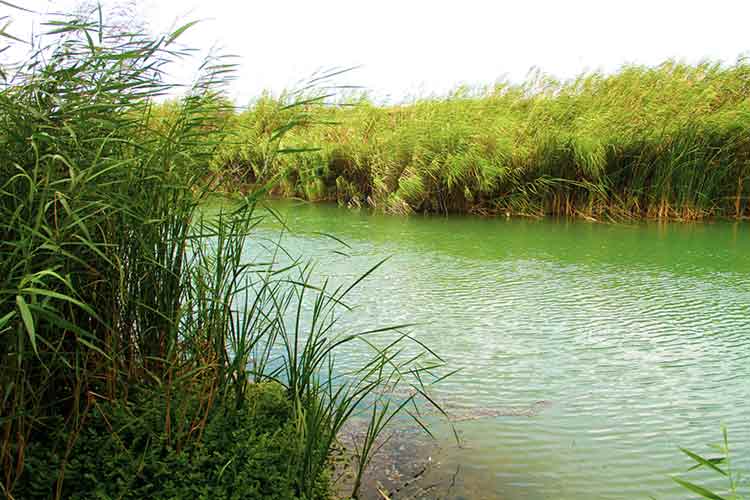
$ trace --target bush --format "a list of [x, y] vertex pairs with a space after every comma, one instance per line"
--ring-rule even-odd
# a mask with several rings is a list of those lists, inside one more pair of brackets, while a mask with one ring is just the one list
[[[282, 386], [275, 383], [252, 384], [248, 391], [248, 402], [240, 412], [217, 407], [211, 411], [201, 441], [189, 441], [186, 447], [178, 450], [179, 436], [167, 435], [165, 407], [176, 409], [170, 417], [173, 430], [183, 407], [200, 405], [199, 401], [174, 401], [168, 406], [159, 393], [142, 394], [127, 404], [97, 404], [86, 417], [88, 421], [81, 435], [76, 438], [65, 467], [62, 484], [58, 485], [57, 479], [71, 436], [63, 432], [52, 432], [48, 442], [33, 442], [26, 450], [26, 472], [17, 486], [18, 498], [39, 499], [53, 497], [59, 487], [62, 498], [81, 499], [217, 499], [241, 499], [256, 498], [285, 500], [303, 497], [296, 491], [296, 479], [292, 473], [292, 461], [295, 453], [296, 433], [291, 406]], [[327, 498], [327, 483], [325, 477], [319, 477], [316, 498]]]

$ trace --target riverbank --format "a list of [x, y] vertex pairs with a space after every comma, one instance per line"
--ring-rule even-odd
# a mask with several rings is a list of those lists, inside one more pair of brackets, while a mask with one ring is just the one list
[[[289, 99], [260, 98], [242, 113], [228, 117], [228, 127], [234, 134], [213, 159], [213, 170], [225, 174], [226, 186], [233, 192], [239, 184], [255, 185], [274, 178], [280, 182], [274, 190], [279, 196], [332, 201], [351, 207], [368, 206], [385, 212], [402, 214], [426, 212], [545, 216], [560, 215], [599, 219], [665, 219], [696, 220], [710, 217], [747, 218], [750, 214], [750, 65], [742, 61], [730, 66], [710, 62], [693, 66], [670, 61], [656, 67], [628, 66], [611, 75], [590, 73], [566, 82], [538, 73], [522, 84], [502, 83], [478, 89], [459, 88], [450, 96], [419, 99], [407, 104], [380, 106], [361, 96], [339, 105], [328, 105], [313, 96], [303, 108], [285, 106]], [[266, 146], [274, 131], [290, 122], [297, 125], [284, 135], [278, 149]]]

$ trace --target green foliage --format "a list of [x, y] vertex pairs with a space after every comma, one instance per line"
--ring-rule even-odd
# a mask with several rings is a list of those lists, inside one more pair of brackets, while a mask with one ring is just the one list
[[[127, 403], [130, 392], [140, 386], [158, 386], [170, 394], [209, 398], [222, 382], [214, 365], [221, 359], [190, 341], [198, 337], [184, 320], [199, 287], [193, 280], [199, 268], [191, 264], [192, 227], [204, 189], [205, 165], [222, 136], [215, 119], [225, 105], [218, 94], [226, 64], [211, 60], [186, 97], [173, 105], [169, 118], [157, 119], [152, 114], [154, 97], [171, 88], [162, 83], [161, 66], [182, 55], [168, 46], [174, 37], [153, 40], [143, 34], [118, 32], [97, 21], [73, 18], [50, 21], [30, 58], [14, 68], [0, 91], [0, 311], [4, 328], [0, 341], [0, 385], [3, 389], [0, 456], [4, 472], [3, 489], [10, 494], [25, 468], [26, 447], [45, 439], [50, 430], [59, 427], [71, 443], [53, 480], [63, 486], [67, 461], [78, 437], [87, 432], [87, 416], [100, 401]], [[204, 338], [216, 333], [202, 330]]]
[[[88, 499], [112, 498], [129, 499], [151, 498], [158, 499], [245, 499], [249, 498], [286, 500], [300, 498], [295, 491], [296, 479], [291, 468], [296, 442], [296, 431], [292, 418], [292, 409], [282, 387], [277, 383], [252, 384], [247, 396], [247, 404], [242, 411], [214, 409], [209, 415], [201, 441], [192, 443], [180, 450], [175, 449], [174, 443], [164, 440], [165, 406], [161, 393], [139, 395], [126, 405], [100, 403], [87, 414], [88, 424], [69, 452], [71, 459], [64, 464], [66, 477], [61, 492], [63, 498]], [[17, 488], [24, 493], [23, 498], [49, 498], [55, 495], [57, 475], [70, 437], [63, 433], [57, 432], [46, 442], [35, 442], [27, 448], [26, 473]], [[326, 498], [327, 485], [322, 475], [316, 482], [313, 496], [304, 498]], [[197, 405], [197, 401], [174, 402], [180, 405]]]
[[[267, 157], [260, 150], [233, 163], [222, 158], [235, 158], [264, 133], [262, 126], [282, 104], [263, 99], [236, 118], [239, 141], [223, 145], [214, 168], [259, 173], [261, 163], [267, 175], [285, 171], [288, 181], [280, 194], [314, 199], [333, 199], [352, 206], [368, 205], [390, 212], [407, 213], [417, 211], [578, 215], [588, 217], [635, 217], [694, 219], [711, 216], [747, 217], [750, 213], [750, 66], [744, 60], [728, 66], [707, 62], [695, 66], [668, 61], [656, 67], [626, 66], [610, 76], [593, 72], [562, 83], [538, 72], [522, 85], [501, 84], [474, 90], [463, 88], [443, 98], [430, 98], [401, 105], [377, 107], [360, 98], [332, 107], [316, 101], [306, 111], [307, 126], [292, 130], [284, 139], [285, 147], [320, 146], [320, 150], [292, 157]], [[319, 175], [313, 167], [326, 163], [333, 176]], [[310, 178], [323, 185], [310, 188]], [[325, 127], [315, 126], [316, 122], [335, 123]]]

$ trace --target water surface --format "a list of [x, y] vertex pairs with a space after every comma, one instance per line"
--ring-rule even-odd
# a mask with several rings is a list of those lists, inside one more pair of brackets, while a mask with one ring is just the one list
[[[464, 412], [496, 410], [503, 414], [458, 423], [465, 446], [457, 449], [447, 428], [437, 427], [445, 470], [461, 466], [448, 498], [566, 499], [688, 498], [667, 476], [689, 468], [690, 462], [676, 448], [682, 446], [704, 452], [708, 443], [720, 441], [720, 425], [726, 423], [740, 466], [750, 467], [750, 362], [750, 227], [733, 223], [612, 225], [560, 220], [490, 219], [467, 217], [392, 217], [328, 206], [273, 202], [295, 232], [284, 239], [289, 252], [314, 256], [320, 273], [341, 280], [353, 280], [384, 256], [392, 258], [354, 291], [349, 301], [360, 306], [343, 320], [353, 327], [421, 322], [415, 333], [461, 372], [446, 381], [439, 392], [452, 407]], [[546, 403], [531, 417], [521, 410], [541, 401]], [[351, 245], [351, 249], [316, 232], [329, 233]]]

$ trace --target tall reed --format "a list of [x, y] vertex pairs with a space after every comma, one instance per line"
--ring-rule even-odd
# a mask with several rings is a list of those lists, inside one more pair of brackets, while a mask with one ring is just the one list
[[[127, 400], [129, 388], [138, 383], [188, 386], [198, 366], [205, 372], [212, 364], [202, 363], [200, 351], [184, 352], [179, 327], [186, 287], [191, 283], [185, 250], [191, 236], [190, 223], [198, 208], [200, 185], [207, 156], [190, 148], [196, 142], [219, 144], [208, 124], [216, 110], [216, 93], [226, 66], [219, 61], [210, 63], [182, 103], [169, 128], [161, 131], [152, 126], [152, 99], [171, 88], [163, 82], [163, 66], [185, 54], [174, 47], [181, 30], [155, 41], [144, 34], [111, 31], [102, 23], [75, 18], [50, 20], [28, 59], [16, 67], [6, 68], [8, 76], [0, 93], [1, 190], [0, 195], [0, 245], [2, 340], [3, 429], [0, 456], [5, 474], [3, 485], [8, 493], [23, 470], [25, 445], [42, 434], [61, 414], [72, 439], [80, 433], [96, 400]], [[197, 387], [206, 391], [211, 384], [201, 373]]]
[[[185, 96], [165, 106], [154, 101], [176, 89], [166, 82], [166, 68], [190, 53], [178, 45], [180, 36], [192, 23], [159, 38], [105, 25], [100, 8], [90, 17], [55, 18], [47, 22], [28, 59], [17, 65], [4, 67], [0, 101], [0, 383], [3, 395], [0, 416], [0, 461], [4, 473], [0, 484], [6, 497], [25, 496], [15, 488], [26, 472], [25, 453], [31, 443], [50, 442], [61, 459], [52, 497], [66, 496], [65, 469], [94, 409], [101, 412], [102, 402], [125, 408], [136, 392], [163, 403], [164, 423], [153, 440], [179, 452], [200, 441], [211, 415], [243, 410], [252, 383], [270, 380], [282, 382], [293, 405], [299, 443], [289, 469], [299, 497], [312, 498], [339, 428], [356, 412], [375, 407], [374, 418], [388, 410], [378, 389], [399, 382], [411, 384], [424, 394], [419, 377], [440, 367], [440, 361], [421, 362], [418, 356], [405, 365], [391, 351], [413, 339], [403, 333], [380, 349], [372, 339], [363, 344], [374, 353], [365, 365], [341, 378], [333, 365], [332, 354], [342, 346], [390, 331], [386, 329], [338, 334], [337, 315], [351, 286], [330, 290], [300, 260], [285, 264], [252, 261], [247, 253], [259, 215], [254, 208], [263, 188], [219, 215], [207, 215], [200, 207], [221, 174], [208, 169], [221, 144], [230, 140], [225, 127], [232, 110], [221, 92], [234, 67], [221, 58], [208, 59]], [[279, 156], [286, 152], [276, 144], [294, 127], [287, 124], [276, 127], [262, 147]], [[313, 317], [302, 317], [301, 310], [311, 294], [314, 302]], [[49, 440], [61, 421], [65, 444]], [[285, 111], [302, 110], [303, 103], [289, 105]]]
[[[461, 212], [595, 217], [695, 219], [712, 216], [747, 218], [750, 183], [750, 66], [743, 59], [732, 65], [709, 62], [693, 65], [670, 61], [654, 67], [626, 66], [612, 74], [588, 73], [567, 81], [558, 81], [543, 73], [534, 73], [522, 84], [501, 83], [480, 89], [460, 88], [448, 96], [427, 98], [396, 105], [376, 105], [364, 95], [329, 105], [312, 103], [307, 113], [315, 119], [289, 133], [283, 146], [296, 149], [316, 144], [320, 149], [274, 161], [271, 171], [283, 178], [279, 194], [315, 200], [336, 200], [349, 206], [370, 206], [390, 212]], [[283, 96], [278, 100], [266, 95], [232, 120], [232, 125], [244, 139], [220, 148], [214, 167], [243, 173], [245, 181], [252, 184], [260, 176], [263, 153], [257, 146], [273, 124], [284, 119]], [[337, 126], [315, 126], [314, 122], [337, 122]]]

